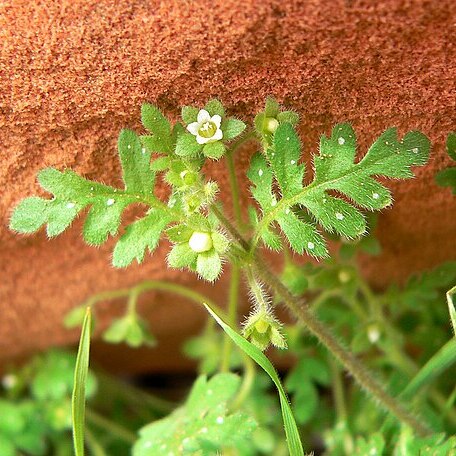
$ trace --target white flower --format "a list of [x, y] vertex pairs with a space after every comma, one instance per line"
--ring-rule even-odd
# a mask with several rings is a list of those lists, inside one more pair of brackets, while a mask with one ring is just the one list
[[214, 142], [223, 139], [223, 133], [220, 127], [221, 125], [221, 116], [215, 115], [211, 117], [209, 113], [205, 110], [201, 109], [198, 114], [196, 122], [191, 123], [187, 126], [187, 130], [196, 137], [198, 144], [204, 144]]

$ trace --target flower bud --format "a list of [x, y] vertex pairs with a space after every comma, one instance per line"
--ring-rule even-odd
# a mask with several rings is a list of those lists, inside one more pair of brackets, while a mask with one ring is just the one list
[[249, 339], [251, 343], [258, 347], [259, 349], [264, 350], [271, 344], [279, 348], [286, 348], [287, 346], [285, 339], [281, 332], [281, 323], [264, 310], [258, 310], [251, 314], [245, 323], [243, 332], [245, 337]]
[[195, 252], [200, 253], [208, 251], [213, 248], [213, 242], [210, 233], [204, 232], [194, 232], [191, 236], [188, 242], [190, 248]]
[[279, 125], [279, 124], [278, 120], [272, 117], [266, 117], [264, 121], [264, 130], [269, 133], [275, 133]]

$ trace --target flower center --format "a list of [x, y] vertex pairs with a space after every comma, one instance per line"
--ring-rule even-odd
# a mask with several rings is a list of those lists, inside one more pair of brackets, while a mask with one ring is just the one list
[[214, 122], [210, 121], [205, 121], [200, 127], [198, 130], [198, 133], [201, 137], [206, 138], [212, 138], [215, 134], [217, 130], [217, 127]]
[[195, 252], [200, 253], [208, 251], [212, 249], [213, 245], [212, 238], [210, 234], [205, 232], [194, 232], [189, 240], [189, 247]]

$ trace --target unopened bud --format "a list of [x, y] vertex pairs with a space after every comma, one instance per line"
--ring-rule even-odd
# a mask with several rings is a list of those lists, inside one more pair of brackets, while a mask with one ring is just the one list
[[188, 243], [190, 248], [195, 252], [200, 253], [208, 251], [213, 248], [213, 242], [210, 233], [204, 232], [194, 232], [190, 238]]

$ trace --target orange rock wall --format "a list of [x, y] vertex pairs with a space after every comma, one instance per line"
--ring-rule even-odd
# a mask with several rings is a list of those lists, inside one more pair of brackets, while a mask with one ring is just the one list
[[[0, 224], [0, 361], [38, 349], [75, 340], [77, 332], [67, 332], [60, 326], [63, 314], [95, 292], [133, 284], [145, 278], [165, 278], [193, 284], [197, 281], [191, 275], [165, 271], [166, 246], [141, 265], [122, 271], [110, 269], [111, 242], [98, 250], [84, 245], [80, 235], [80, 223], [58, 239], [48, 241], [43, 233], [31, 237], [15, 236], [6, 229], [12, 208], [24, 197], [38, 192], [35, 175], [42, 167], [72, 168], [85, 176], [118, 185], [119, 169], [115, 147], [118, 131], [125, 126], [139, 129], [139, 109], [142, 101], [154, 102], [175, 120], [182, 104], [201, 103], [218, 96], [233, 114], [250, 121], [269, 93], [302, 115], [301, 133], [307, 153], [316, 149], [319, 136], [338, 121], [351, 121], [358, 132], [362, 151], [388, 126], [397, 125], [401, 132], [418, 128], [430, 136], [434, 146], [429, 166], [417, 171], [418, 178], [410, 182], [392, 184], [396, 201], [394, 208], [381, 214], [379, 230], [384, 252], [381, 258], [365, 260], [365, 270], [374, 285], [381, 286], [456, 256], [454, 212], [456, 205], [449, 190], [438, 189], [433, 180], [434, 173], [449, 163], [443, 147], [447, 132], [456, 128], [456, 23], [456, 3], [452, 0], [409, 0], [357, 1], [353, 0], [161, 1], [6, 0], [0, 3], [0, 181], [1, 185]], [[205, 314], [177, 298], [160, 296], [149, 311], [152, 327], [162, 345], [136, 362], [128, 354], [123, 357], [126, 368], [179, 369], [179, 341], [191, 332], [195, 333]], [[244, 172], [252, 148], [245, 147], [238, 157], [239, 174], [245, 184]], [[211, 167], [224, 188], [228, 178], [220, 164]], [[225, 293], [226, 281], [209, 288], [209, 295], [220, 296]], [[100, 346], [100, 357], [112, 356], [113, 351]]]

